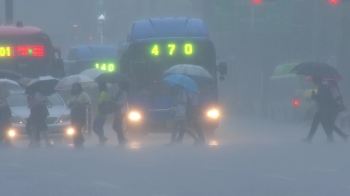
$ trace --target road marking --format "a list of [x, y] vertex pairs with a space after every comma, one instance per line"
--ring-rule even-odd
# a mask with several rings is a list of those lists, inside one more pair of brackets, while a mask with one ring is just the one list
[[213, 167], [201, 166], [203, 167], [199, 167], [203, 169], [214, 170], [218, 170], [223, 171], [228, 169], [223, 168]]
[[69, 175], [61, 173], [51, 172], [47, 173], [50, 175], [62, 177], [68, 177]]
[[298, 180], [295, 178], [288, 177], [276, 175], [266, 175], [266, 177], [268, 177], [278, 179], [286, 180], [293, 181]]
[[20, 168], [24, 168], [22, 165], [14, 163], [12, 163], [8, 165], [11, 165], [9, 166]]
[[338, 169], [334, 169], [320, 168], [311, 168], [312, 171], [327, 172], [338, 172]]
[[115, 185], [111, 184], [102, 182], [95, 181], [91, 183], [93, 184], [106, 187], [117, 189], [120, 189], [122, 187]]

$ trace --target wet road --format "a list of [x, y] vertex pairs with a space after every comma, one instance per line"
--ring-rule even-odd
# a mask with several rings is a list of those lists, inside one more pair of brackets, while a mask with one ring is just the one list
[[350, 146], [339, 139], [334, 145], [326, 145], [323, 130], [319, 130], [313, 144], [309, 145], [300, 142], [300, 138], [306, 135], [307, 129], [301, 125], [282, 123], [277, 124], [251, 119], [226, 118], [215, 138], [211, 139], [206, 146], [193, 146], [190, 137], [183, 144], [169, 147], [164, 145], [169, 141], [170, 134], [150, 135], [147, 140], [135, 140], [131, 138], [128, 145], [125, 149], [117, 147], [115, 134], [110, 131], [106, 134], [110, 137], [107, 147], [96, 147], [97, 141], [95, 135], [87, 139], [86, 148], [80, 151], [74, 150], [68, 143], [58, 144], [52, 149], [45, 148], [33, 150], [26, 148], [24, 142], [17, 142], [17, 149], [0, 149], [0, 185], [1, 195], [24, 195], [28, 196], [53, 195], [75, 196], [80, 195], [143, 195], [147, 196], [208, 195], [264, 195], [268, 196], [293, 195], [312, 195], [319, 196], [340, 195], [350, 195], [350, 158], [349, 154]]

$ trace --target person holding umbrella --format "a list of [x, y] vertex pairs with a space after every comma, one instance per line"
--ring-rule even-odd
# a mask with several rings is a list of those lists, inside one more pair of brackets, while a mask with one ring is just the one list
[[83, 148], [84, 138], [82, 131], [82, 129], [86, 122], [86, 107], [90, 106], [91, 104], [91, 100], [89, 96], [86, 92], [83, 92], [83, 88], [81, 84], [79, 83], [73, 83], [72, 86], [71, 93], [71, 97], [68, 101], [68, 105], [71, 110], [71, 124], [74, 129], [73, 141], [74, 145], [75, 148], [79, 149]]
[[25, 90], [25, 94], [29, 95], [28, 101], [30, 110], [30, 115], [26, 127], [30, 130], [30, 142], [29, 147], [40, 147], [40, 139], [38, 135], [42, 132], [48, 148], [52, 146], [49, 140], [47, 130], [48, 132], [48, 127], [46, 123], [46, 119], [49, 114], [47, 107], [48, 101], [46, 97], [51, 95], [55, 93], [55, 87], [59, 81], [59, 80], [50, 76], [43, 76], [36, 79], [31, 80], [27, 86]]
[[[180, 74], [171, 74], [164, 79], [165, 82], [174, 87], [177, 92], [177, 94], [175, 102], [176, 106], [175, 111], [175, 115], [173, 131], [172, 133], [170, 145], [176, 142], [181, 142], [182, 138], [182, 137], [186, 132], [186, 131], [191, 135], [197, 144], [198, 139], [197, 139], [196, 135], [195, 135], [187, 129], [187, 112], [189, 100], [188, 101], [188, 96], [187, 92], [196, 93], [198, 93], [198, 87], [196, 83], [190, 78], [184, 75]], [[179, 133], [178, 140], [177, 138], [176, 140], [178, 132]]]
[[312, 76], [314, 84], [318, 86], [317, 93], [318, 94], [312, 93], [312, 99], [317, 102], [317, 110], [314, 115], [314, 117], [310, 131], [307, 138], [301, 140], [304, 142], [311, 142], [312, 138], [316, 131], [318, 125], [320, 121], [326, 133], [328, 142], [333, 142], [332, 129], [333, 131], [334, 125], [333, 119], [334, 113], [334, 108], [336, 108], [336, 102], [329, 88], [322, 82], [322, 78], [326, 78], [336, 80], [342, 79], [341, 78], [340, 74], [331, 66], [327, 64], [318, 62], [303, 62], [292, 69], [290, 72], [299, 75]]
[[40, 133], [42, 133], [45, 141], [46, 143], [46, 147], [52, 147], [52, 145], [50, 142], [48, 134], [48, 127], [46, 121], [48, 115], [49, 117], [49, 112], [47, 108], [48, 101], [47, 100], [46, 96], [44, 96], [41, 92], [45, 88], [43, 83], [42, 83], [40, 84], [39, 85], [39, 91], [35, 92], [34, 96], [32, 98], [30, 105], [30, 114], [29, 118], [31, 122], [30, 123], [31, 127], [32, 125], [30, 136], [30, 142], [29, 147], [40, 147]]
[[106, 115], [101, 113], [98, 109], [101, 105], [102, 104], [108, 101], [107, 86], [107, 84], [103, 82], [99, 82], [98, 84], [99, 92], [97, 99], [97, 114], [92, 125], [92, 128], [93, 130], [99, 138], [100, 145], [104, 145], [107, 140], [107, 139], [104, 134], [104, 125], [107, 118], [107, 116]]
[[[198, 144], [205, 144], [205, 139], [199, 119], [201, 115], [201, 109], [199, 99], [199, 93], [189, 93], [188, 91], [188, 95], [187, 99], [188, 101], [186, 110], [187, 112], [186, 116], [187, 120], [187, 126], [189, 127], [192, 125], [194, 129], [197, 134], [198, 138]], [[182, 139], [184, 135], [185, 132], [180, 132], [178, 139], [178, 141], [182, 141]], [[187, 132], [191, 135], [193, 133], [190, 131]], [[197, 139], [197, 138], [193, 136], [192, 136], [196, 141]]]
[[119, 87], [117, 92], [113, 97], [113, 101], [115, 102], [109, 102], [102, 107], [101, 109], [105, 113], [110, 113], [110, 109], [114, 109], [114, 117], [113, 128], [117, 134], [119, 144], [122, 146], [126, 146], [127, 140], [125, 137], [123, 130], [124, 121], [127, 114], [128, 106], [128, 101], [129, 85], [130, 81], [128, 77], [125, 75], [121, 73], [102, 73], [95, 78], [96, 83], [118, 83], [118, 87]]
[[310, 131], [307, 137], [308, 138], [302, 139], [302, 141], [307, 143], [311, 142], [312, 139], [317, 129], [319, 123], [321, 123], [325, 132], [327, 136], [327, 141], [329, 142], [333, 142], [332, 130], [333, 128], [332, 112], [334, 107], [335, 107], [335, 102], [329, 89], [323, 84], [322, 79], [323, 78], [317, 77], [313, 77], [314, 84], [318, 86], [317, 93], [316, 95], [313, 91], [312, 98], [313, 100], [317, 102], [317, 108], [315, 112]]

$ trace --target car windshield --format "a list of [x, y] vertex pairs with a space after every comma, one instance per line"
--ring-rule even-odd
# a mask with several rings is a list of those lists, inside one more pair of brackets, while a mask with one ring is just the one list
[[[23, 93], [12, 93], [7, 99], [8, 105], [11, 107], [25, 107], [28, 105], [27, 102], [27, 96]], [[57, 95], [56, 93], [52, 95], [47, 97], [51, 106], [63, 106], [64, 104], [58, 94]]]

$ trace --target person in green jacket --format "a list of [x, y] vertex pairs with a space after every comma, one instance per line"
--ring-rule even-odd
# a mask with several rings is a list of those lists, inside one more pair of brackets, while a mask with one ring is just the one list
[[104, 132], [104, 125], [107, 118], [107, 116], [100, 113], [98, 109], [101, 104], [107, 101], [108, 101], [107, 86], [107, 84], [105, 83], [100, 83], [98, 84], [99, 90], [99, 94], [97, 100], [97, 114], [92, 125], [92, 128], [93, 130], [99, 138], [100, 145], [104, 145], [107, 140], [107, 137], [105, 137]]

